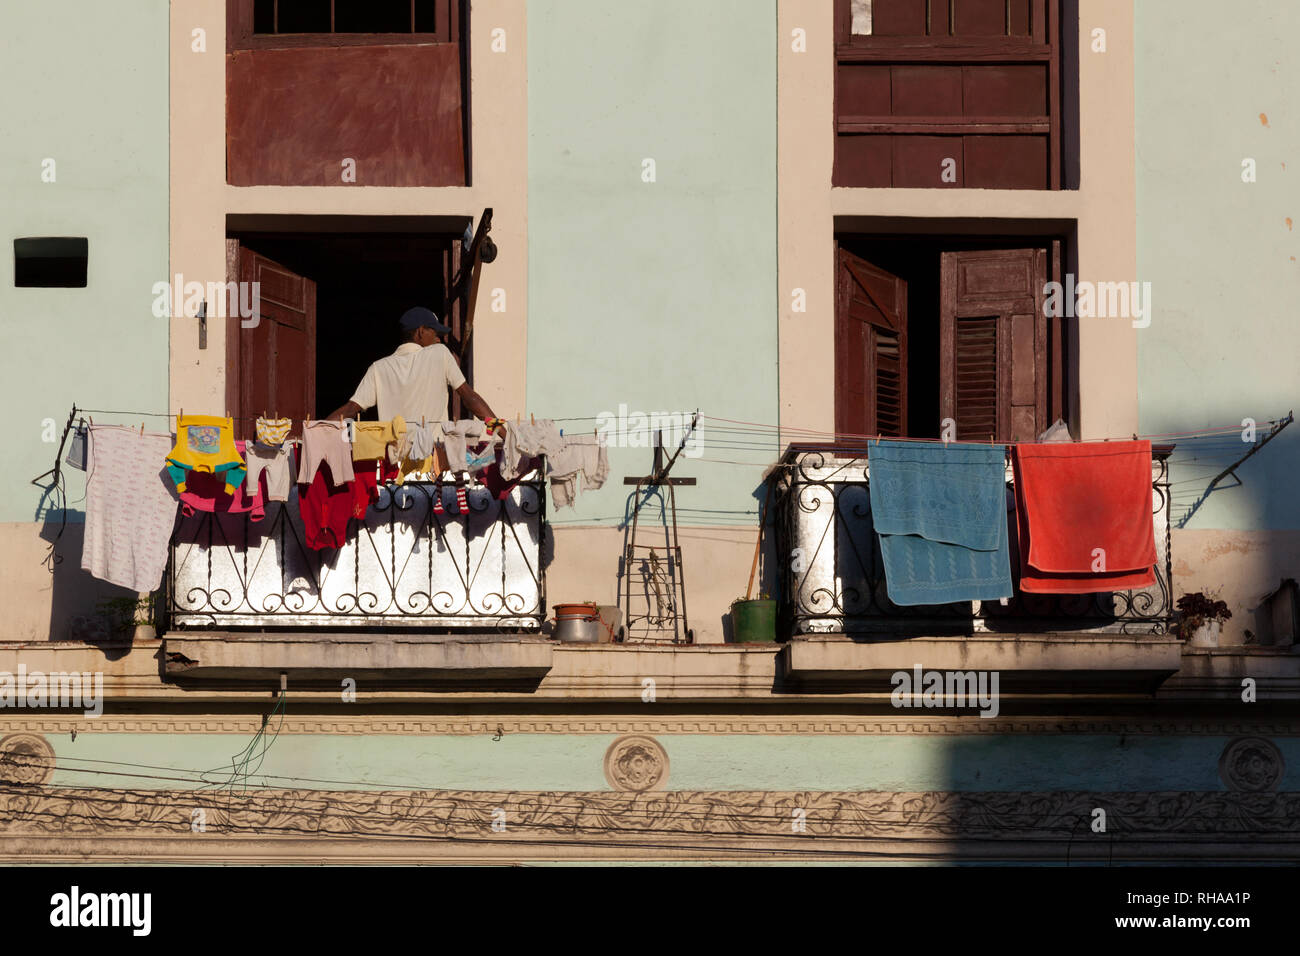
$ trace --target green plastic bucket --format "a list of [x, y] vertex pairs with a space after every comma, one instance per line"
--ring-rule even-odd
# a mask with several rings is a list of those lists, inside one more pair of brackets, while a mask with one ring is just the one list
[[731, 610], [734, 638], [735, 643], [772, 642], [776, 641], [776, 601], [768, 599], [759, 600], [737, 601], [732, 604]]

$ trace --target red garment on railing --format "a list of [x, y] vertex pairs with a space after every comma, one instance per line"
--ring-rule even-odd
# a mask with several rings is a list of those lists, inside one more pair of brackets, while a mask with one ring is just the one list
[[1146, 588], [1154, 584], [1156, 555], [1153, 525], [1150, 442], [1146, 441], [1026, 444], [1014, 446], [1013, 457], [1020, 559], [1020, 590], [1034, 593], [1089, 593]]
[[346, 543], [348, 522], [354, 513], [359, 485], [355, 480], [339, 485], [334, 484], [328, 463], [321, 463], [309, 485], [300, 484], [298, 497], [300, 514], [304, 529], [306, 545], [314, 550], [342, 547]]

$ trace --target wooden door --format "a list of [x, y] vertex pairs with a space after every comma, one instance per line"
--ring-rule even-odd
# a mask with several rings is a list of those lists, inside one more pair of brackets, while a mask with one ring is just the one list
[[287, 417], [294, 421], [293, 435], [301, 434], [301, 420], [315, 418], [316, 316], [316, 283], [239, 244], [238, 240], [227, 240], [227, 279], [241, 283], [257, 283], [259, 308], [255, 320], [239, 316], [235, 301], [228, 306], [227, 335], [227, 413], [237, 418], [237, 433], [252, 434], [252, 420], [260, 415]]
[[835, 340], [835, 400], [836, 434], [843, 440], [858, 435], [907, 436], [907, 283], [902, 279], [845, 250], [837, 248], [837, 286]]
[[940, 363], [940, 416], [955, 419], [958, 440], [1031, 441], [1048, 426], [1049, 343], [1043, 305], [1047, 275], [1047, 251], [1031, 249], [949, 252], [941, 254]]

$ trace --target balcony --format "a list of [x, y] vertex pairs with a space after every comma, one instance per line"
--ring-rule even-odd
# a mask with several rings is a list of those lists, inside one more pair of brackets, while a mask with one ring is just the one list
[[466, 634], [538, 634], [546, 612], [541, 547], [545, 505], [542, 475], [534, 471], [516, 485], [505, 500], [498, 500], [482, 488], [467, 490], [468, 514], [457, 513], [455, 489], [449, 482], [441, 487], [444, 513], [434, 511], [437, 486], [419, 481], [379, 487], [380, 496], [362, 520], [351, 520], [347, 544], [336, 550], [317, 551], [307, 547], [294, 488], [287, 503], [268, 503], [264, 520], [252, 523], [246, 514], [198, 514], [182, 520], [173, 538], [167, 582], [170, 629], [248, 631], [263, 629], [396, 630]]
[[[1157, 552], [1156, 583], [1145, 590], [1071, 595], [1017, 594], [1003, 602], [971, 602], [934, 606], [900, 607], [887, 597], [882, 559], [871, 516], [868, 461], [863, 446], [791, 445], [784, 456], [774, 499], [780, 572], [779, 630], [795, 639], [839, 633], [863, 640], [959, 634], [1046, 633], [1166, 635], [1172, 615], [1168, 458], [1174, 446], [1159, 446], [1152, 451], [1152, 512]], [[1008, 512], [1014, 507], [1012, 470], [1007, 464]], [[1011, 568], [1019, 567], [1014, 532], [1011, 541]]]

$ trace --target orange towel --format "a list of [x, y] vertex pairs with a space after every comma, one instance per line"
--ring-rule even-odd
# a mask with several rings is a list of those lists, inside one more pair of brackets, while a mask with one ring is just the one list
[[1156, 555], [1152, 516], [1151, 449], [1148, 441], [1057, 443], [1016, 446], [1013, 456], [1017, 510], [1022, 591], [1041, 593], [1085, 593], [1138, 589], [1154, 584]]

